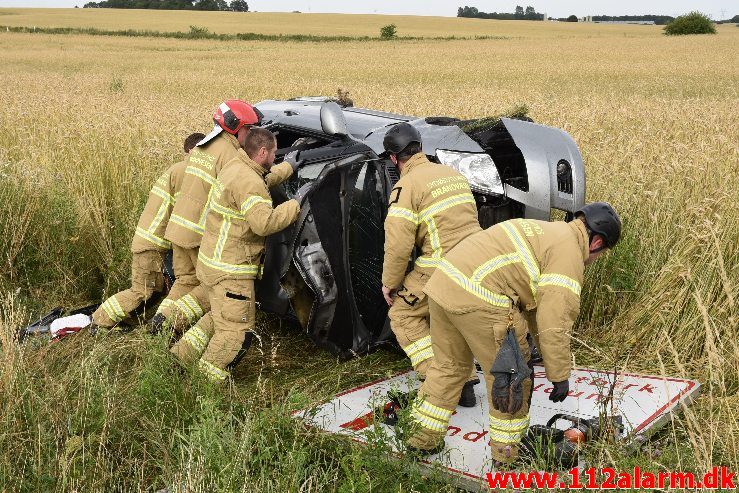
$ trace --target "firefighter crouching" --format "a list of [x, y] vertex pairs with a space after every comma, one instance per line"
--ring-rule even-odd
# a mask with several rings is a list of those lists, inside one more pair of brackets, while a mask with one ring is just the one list
[[[474, 356], [484, 369], [490, 413], [490, 441], [493, 459], [500, 463], [511, 463], [517, 458], [520, 441], [528, 428], [532, 379], [516, 379], [521, 373], [528, 375], [526, 364], [529, 358], [529, 347], [526, 339], [527, 327], [542, 355], [547, 377], [555, 385], [549, 399], [555, 402], [562, 402], [569, 393], [571, 328], [579, 312], [584, 269], [606, 249], [613, 248], [621, 236], [621, 222], [613, 208], [607, 203], [595, 203], [584, 206], [570, 223], [517, 219], [498, 224], [465, 239], [446, 255], [424, 289], [429, 298], [434, 359], [410, 413], [415, 426], [407, 441], [409, 448], [426, 454], [442, 449], [449, 421]], [[507, 360], [500, 373], [499, 359]]]
[[[131, 245], [132, 256], [132, 281], [131, 288], [115, 294], [104, 301], [92, 315], [93, 327], [112, 328], [121, 323], [134, 324], [135, 315], [142, 315], [147, 303], [156, 294], [164, 291], [164, 279], [162, 271], [163, 255], [171, 249], [171, 243], [164, 238], [164, 233], [181, 186], [186, 165], [186, 160], [172, 166], [158, 178], [150, 192], [144, 209], [139, 219]], [[184, 151], [186, 156], [205, 135], [199, 133], [193, 133], [184, 140]], [[176, 299], [185, 293], [173, 286], [163, 303]]]
[[[398, 342], [410, 359], [413, 367], [420, 379], [424, 379], [434, 357], [430, 333], [428, 300], [423, 291], [424, 286], [447, 252], [464, 238], [480, 231], [475, 200], [465, 177], [450, 167], [430, 162], [422, 151], [421, 134], [409, 123], [399, 123], [388, 131], [384, 140], [385, 153], [400, 170], [400, 178], [390, 194], [388, 215], [385, 221], [385, 249], [382, 278], [384, 296], [390, 308], [389, 315], [392, 329]], [[474, 383], [479, 382], [474, 366], [468, 373], [470, 379], [456, 393], [460, 406], [471, 407], [475, 405]], [[416, 247], [420, 248], [421, 255], [410, 272], [406, 274], [409, 259]], [[386, 406], [386, 414], [392, 415], [391, 409]], [[404, 404], [396, 401], [395, 405], [400, 407]]]
[[213, 131], [199, 142], [188, 158], [180, 196], [174, 208], [164, 236], [166, 240], [172, 243], [173, 255], [173, 268], [176, 278], [174, 289], [184, 295], [175, 301], [163, 303], [149, 325], [150, 332], [155, 333], [166, 327], [179, 334], [211, 310], [205, 286], [201, 286], [196, 275], [198, 253], [205, 227], [206, 218], [212, 198], [212, 187], [224, 166], [234, 158], [242, 147], [251, 126], [260, 124], [260, 113], [249, 104], [240, 100], [227, 100], [219, 105], [213, 116], [215, 124]]
[[[251, 342], [255, 321], [255, 303], [254, 280], [261, 276], [265, 237], [284, 229], [296, 220], [300, 209], [299, 198], [287, 201], [273, 208], [266, 178], [275, 158], [276, 142], [274, 135], [266, 129], [252, 128], [246, 137], [244, 149], [225, 165], [214, 185], [213, 199], [205, 222], [204, 233], [198, 257], [197, 277], [207, 289], [211, 313], [189, 330], [171, 350], [185, 366], [191, 366], [197, 361], [198, 369], [213, 381], [222, 382], [228, 377], [229, 371], [243, 357]], [[279, 165], [274, 166], [272, 176], [287, 179], [298, 165], [292, 155]], [[278, 180], [272, 177], [271, 184], [277, 184]], [[306, 192], [301, 188], [297, 197]]]

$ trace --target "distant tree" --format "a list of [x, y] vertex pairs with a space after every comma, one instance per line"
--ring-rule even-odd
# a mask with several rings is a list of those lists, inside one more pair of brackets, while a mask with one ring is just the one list
[[569, 22], [578, 22], [578, 20], [579, 20], [577, 16], [573, 14], [568, 17], [567, 17], [566, 21]]
[[380, 37], [383, 39], [395, 39], [397, 36], [397, 27], [395, 24], [391, 24], [382, 27], [380, 31]]
[[516, 13], [499, 13], [495, 12], [489, 13], [480, 11], [474, 7], [465, 6], [458, 8], [457, 16], [467, 18], [477, 18], [488, 19], [507, 20], [522, 19], [539, 20], [543, 20], [544, 14], [537, 13], [533, 7], [529, 6], [524, 11], [523, 7], [517, 6]]
[[229, 5], [231, 10], [235, 12], [248, 12], [249, 8], [248, 3], [244, 0], [232, 0]]
[[676, 19], [665, 26], [664, 31], [665, 35], [711, 34], [716, 34], [716, 30], [715, 25], [708, 16], [697, 11], [678, 17]]
[[734, 23], [739, 23], [739, 15], [736, 15], [730, 19], [729, 22]]
[[228, 10], [228, 6], [225, 0], [195, 0], [193, 7], [195, 10], [212, 11], [223, 11]]

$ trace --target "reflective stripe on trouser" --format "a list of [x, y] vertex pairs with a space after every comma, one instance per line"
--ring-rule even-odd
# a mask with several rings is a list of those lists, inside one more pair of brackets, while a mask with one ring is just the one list
[[390, 320], [391, 328], [394, 333], [399, 344], [410, 358], [412, 367], [416, 371], [420, 378], [424, 378], [433, 356], [428, 318], [429, 314], [428, 303], [426, 296], [423, 292], [423, 287], [429, 276], [417, 271], [411, 271], [404, 280], [403, 286], [399, 289], [388, 314]]
[[187, 294], [192, 290], [192, 286], [188, 286], [181, 283], [174, 283], [171, 288], [165, 299], [162, 300], [158, 308], [156, 313], [164, 313], [162, 312], [171, 313], [173, 306], [178, 299]]
[[151, 298], [154, 293], [163, 291], [164, 281], [162, 273], [162, 256], [160, 252], [151, 250], [133, 254], [132, 265], [131, 288], [117, 293], [106, 300], [102, 304], [93, 314], [92, 318], [94, 323], [101, 327], [111, 328], [122, 322], [134, 322], [131, 318], [134, 311]]
[[214, 327], [213, 334], [198, 364], [198, 368], [209, 378], [215, 381], [223, 381], [228, 375], [227, 368], [235, 359], [242, 349], [247, 333], [253, 331], [255, 319], [254, 280], [244, 279], [242, 280], [224, 280], [209, 289], [209, 296], [212, 309], [211, 313]]
[[[392, 329], [399, 344], [411, 360], [411, 364], [420, 379], [424, 379], [433, 359], [433, 351], [430, 333], [428, 299], [423, 291], [424, 286], [430, 276], [422, 272], [415, 270], [409, 273], [403, 281], [403, 285], [398, 291], [393, 304], [388, 313]], [[477, 379], [477, 374], [473, 365], [470, 380]]]
[[214, 333], [214, 325], [211, 313], [209, 312], [202, 317], [195, 325], [191, 327], [175, 345], [170, 350], [179, 360], [184, 366], [189, 367], [200, 359]]
[[[176, 279], [170, 295], [166, 298], [175, 302], [168, 301], [159, 306], [158, 312], [165, 316], [169, 327], [176, 333], [182, 333], [210, 310], [210, 303], [208, 299], [208, 288], [201, 285], [196, 276], [196, 267], [199, 248], [187, 249], [173, 245], [173, 267]], [[180, 294], [176, 299], [174, 294]]]
[[[531, 382], [528, 378], [523, 383], [523, 406], [516, 414], [500, 413], [493, 408], [490, 399], [494, 378], [489, 372], [508, 327], [508, 310], [498, 310], [485, 307], [463, 314], [455, 314], [447, 312], [432, 300], [428, 300], [431, 320], [431, 333], [434, 358], [419, 392], [419, 401], [448, 411], [455, 409], [462, 388], [469, 375], [469, 366], [474, 355], [483, 368], [491, 422], [495, 425], [487, 431], [490, 441], [493, 458], [498, 461], [511, 462], [517, 457], [521, 437], [528, 427], [529, 402]], [[416, 420], [419, 425], [408, 441], [411, 446], [426, 449], [434, 448], [446, 433], [437, 422]], [[514, 319], [518, 341], [525, 360], [529, 359], [529, 349], [526, 340], [527, 328], [521, 316], [516, 312]]]

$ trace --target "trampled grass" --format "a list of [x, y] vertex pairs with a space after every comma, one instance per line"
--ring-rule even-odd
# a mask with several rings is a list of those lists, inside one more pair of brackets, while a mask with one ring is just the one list
[[597, 463], [624, 467], [634, 463], [665, 469], [703, 469], [721, 463], [739, 470], [739, 343], [739, 186], [737, 28], [719, 25], [717, 36], [665, 38], [656, 27], [575, 25], [432, 18], [112, 11], [44, 11], [3, 9], [0, 24], [187, 31], [190, 25], [206, 26], [213, 32], [285, 33], [297, 30], [309, 34], [378, 35], [381, 24], [396, 23], [402, 36], [507, 36], [504, 40], [304, 43], [251, 42], [0, 33], [0, 202], [0, 283], [3, 336], [0, 363], [0, 491], [134, 491], [167, 484], [190, 485], [195, 491], [364, 491], [436, 491], [440, 485], [338, 440], [317, 436], [290, 423], [289, 412], [339, 390], [403, 366], [401, 358], [385, 352], [342, 365], [309, 344], [301, 334], [282, 327], [238, 368], [236, 390], [213, 394], [199, 382], [175, 374], [162, 357], [164, 342], [133, 336], [93, 341], [86, 339], [40, 348], [13, 349], [8, 330], [42, 309], [96, 300], [127, 283], [131, 233], [151, 182], [162, 169], [179, 159], [181, 139], [192, 131], [209, 131], [211, 111], [222, 98], [239, 97], [252, 100], [335, 93], [337, 87], [348, 88], [357, 106], [417, 115], [486, 116], [525, 102], [535, 121], [568, 130], [580, 147], [586, 162], [589, 200], [611, 200], [627, 225], [623, 244], [589, 271], [577, 333], [576, 364], [696, 378], [704, 383], [703, 397], [635, 458], [619, 458], [616, 448], [606, 447], [594, 454]]

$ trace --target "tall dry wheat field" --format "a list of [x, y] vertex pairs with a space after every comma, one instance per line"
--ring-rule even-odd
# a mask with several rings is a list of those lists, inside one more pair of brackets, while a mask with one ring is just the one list
[[[248, 100], [334, 94], [338, 86], [349, 89], [356, 105], [407, 114], [476, 117], [501, 113], [517, 104], [526, 104], [534, 121], [568, 130], [583, 152], [588, 180], [588, 199], [612, 201], [625, 222], [624, 242], [589, 271], [577, 333], [576, 364], [696, 378], [704, 384], [702, 398], [678, 418], [638, 458], [619, 458], [617, 450], [605, 446], [596, 460], [623, 466], [639, 460], [654, 467], [703, 469], [719, 463], [739, 469], [739, 61], [739, 28], [723, 24], [715, 36], [664, 37], [658, 27], [590, 25], [362, 16], [85, 11], [44, 11], [0, 9], [0, 25], [123, 28], [185, 31], [193, 24], [218, 32], [242, 32], [377, 35], [381, 25], [395, 22], [401, 36], [501, 36], [490, 40], [296, 43], [292, 42], [229, 42], [0, 32], [0, 273], [2, 344], [0, 360], [0, 490], [138, 490], [175, 480], [202, 491], [367, 491], [368, 484], [378, 491], [441, 489], [391, 464], [378, 463], [345, 445], [310, 436], [290, 424], [286, 411], [366, 377], [404, 365], [396, 356], [378, 355], [342, 366], [313, 349], [299, 333], [281, 331], [252, 359], [241, 384], [250, 394], [208, 395], [196, 382], [184, 386], [160, 358], [162, 348], [138, 336], [105, 343], [90, 341], [67, 347], [16, 348], [10, 341], [11, 328], [47, 307], [94, 301], [127, 283], [130, 236], [152, 180], [180, 157], [181, 140], [192, 131], [209, 131], [211, 110], [224, 98], [239, 97]], [[155, 403], [162, 400], [177, 404], [162, 410]], [[66, 418], [59, 405], [78, 409]], [[266, 405], [283, 418], [260, 412]], [[350, 473], [367, 469], [375, 475]]]

